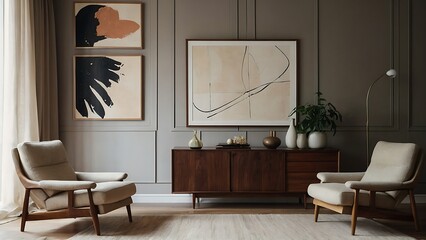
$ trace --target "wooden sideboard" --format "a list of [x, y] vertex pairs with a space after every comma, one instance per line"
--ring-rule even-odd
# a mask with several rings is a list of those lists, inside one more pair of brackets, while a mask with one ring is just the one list
[[340, 153], [338, 149], [329, 148], [319, 149], [289, 149], [281, 148], [272, 150], [263, 148], [241, 149], [223, 149], [205, 148], [197, 150], [186, 148], [174, 148], [172, 152], [172, 193], [179, 194], [192, 194], [193, 208], [195, 208], [195, 203], [200, 197], [257, 196], [267, 197], [278, 196], [303, 196], [306, 208], [306, 193], [308, 184], [318, 182], [316, 176], [318, 172], [339, 172], [339, 163]]

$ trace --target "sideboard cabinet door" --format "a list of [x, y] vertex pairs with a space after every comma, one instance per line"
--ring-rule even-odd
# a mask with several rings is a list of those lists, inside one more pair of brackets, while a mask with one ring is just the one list
[[231, 159], [232, 171], [232, 192], [244, 192], [249, 193], [260, 192], [281, 193], [285, 192], [285, 156], [284, 151], [258, 150], [252, 150], [250, 151], [233, 151]]
[[172, 150], [172, 192], [177, 193], [208, 192], [230, 192], [230, 153], [225, 151], [205, 150]]

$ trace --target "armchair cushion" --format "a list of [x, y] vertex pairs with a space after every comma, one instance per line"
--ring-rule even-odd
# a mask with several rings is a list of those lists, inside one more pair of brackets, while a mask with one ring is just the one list
[[[327, 203], [339, 206], [352, 206], [354, 197], [354, 190], [347, 187], [341, 183], [319, 183], [315, 184], [310, 184], [308, 188], [308, 194], [312, 197]], [[391, 209], [395, 208], [398, 203], [398, 201], [388, 194], [384, 192], [376, 192], [376, 198], [375, 205], [380, 208]], [[359, 200], [359, 206], [369, 206], [370, 196], [369, 191], [360, 191]]]
[[[411, 143], [394, 143], [381, 141], [376, 144], [374, 149], [370, 164], [361, 180], [363, 182], [401, 182], [401, 183], [411, 178], [416, 164], [418, 150], [415, 144]], [[397, 190], [387, 193], [396, 198], [398, 194]]]
[[321, 201], [336, 205], [343, 206], [351, 206], [353, 203], [353, 197], [354, 195], [353, 190], [340, 183], [319, 183], [317, 184], [310, 184], [307, 191], [310, 196]]
[[[130, 197], [136, 193], [136, 188], [134, 183], [128, 182], [104, 182], [96, 184], [96, 188], [92, 190], [94, 205], [102, 205], [117, 202]], [[63, 192], [49, 198], [45, 201], [46, 205], [46, 209], [50, 211], [60, 209], [67, 208], [68, 198], [68, 192]], [[83, 207], [89, 205], [89, 201], [88, 194], [87, 190], [75, 190], [74, 193], [74, 207]]]
[[323, 183], [328, 183], [326, 182], [335, 183], [344, 183], [347, 181], [357, 181], [361, 180], [364, 174], [364, 172], [320, 172], [317, 174], [317, 178]]
[[383, 192], [386, 191], [397, 190], [401, 190], [404, 188], [404, 184], [400, 182], [369, 182], [353, 181], [349, 181], [344, 184], [349, 188], [354, 189], [360, 189], [370, 191], [375, 191], [375, 192], [379, 191]]
[[45, 189], [53, 190], [66, 191], [72, 190], [87, 189], [95, 188], [96, 187], [96, 183], [89, 181], [67, 181], [47, 180], [43, 180], [39, 182], [40, 186], [40, 188]]
[[[61, 141], [55, 140], [56, 141], [44, 142], [26, 142], [18, 145], [18, 149], [24, 171], [31, 180], [39, 181], [42, 180], [77, 180], [77, 178], [73, 168], [69, 164], [66, 155], [65, 149]], [[44, 190], [49, 197], [61, 191], [51, 190]]]
[[127, 173], [119, 172], [76, 172], [77, 179], [79, 180], [88, 181], [92, 181], [97, 183], [101, 182], [114, 181], [121, 181], [127, 178]]

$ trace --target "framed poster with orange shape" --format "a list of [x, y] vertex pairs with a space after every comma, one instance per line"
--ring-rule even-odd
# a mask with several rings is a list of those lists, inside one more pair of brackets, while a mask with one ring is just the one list
[[106, 3], [98, 2], [94, 3], [82, 2], [75, 2], [74, 7], [75, 25], [74, 23], [75, 33], [75, 46], [78, 48], [143, 48], [143, 7], [142, 3]]

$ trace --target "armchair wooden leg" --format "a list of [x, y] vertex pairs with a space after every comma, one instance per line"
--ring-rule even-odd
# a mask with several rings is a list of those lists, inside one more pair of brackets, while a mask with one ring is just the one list
[[99, 236], [100, 234], [100, 228], [98, 216], [98, 212], [95, 205], [94, 205], [92, 193], [90, 189], [87, 189], [88, 193], [90, 206], [90, 210], [93, 224], [97, 235]]
[[315, 204], [314, 213], [314, 221], [317, 222], [320, 208], [321, 207]]
[[413, 218], [415, 226], [416, 231], [419, 231], [420, 229], [420, 225], [418, 219], [416, 207], [415, 199], [413, 190], [409, 190], [410, 202], [412, 213]]
[[30, 189], [26, 189], [25, 192], [23, 207], [22, 215], [21, 220], [21, 227], [20, 231], [23, 232], [24, 232], [25, 226], [27, 219], [29, 212], [28, 214], [28, 209], [30, 193]]
[[355, 232], [357, 220], [358, 200], [359, 196], [359, 189], [356, 189], [355, 191], [353, 207], [352, 208], [352, 212], [351, 229], [351, 234], [354, 235], [355, 235]]
[[129, 222], [132, 222], [132, 216], [130, 204], [126, 206], [127, 211], [128, 215]]

